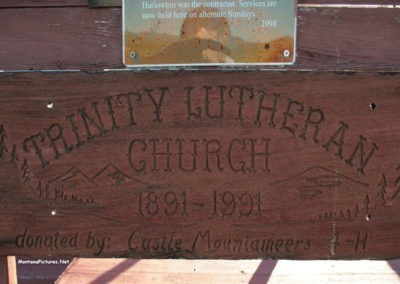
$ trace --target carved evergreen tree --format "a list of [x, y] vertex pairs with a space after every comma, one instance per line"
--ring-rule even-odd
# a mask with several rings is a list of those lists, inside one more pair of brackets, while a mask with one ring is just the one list
[[370, 204], [370, 199], [368, 193], [365, 197], [364, 202], [363, 200], [364, 206], [364, 208], [366, 212], [365, 212], [367, 216], [369, 214]]
[[[400, 194], [400, 174], [394, 182], [394, 186], [397, 186], [396, 191], [393, 196], [392, 199], [393, 200], [397, 198]], [[399, 171], [400, 171], [400, 165], [399, 165], [396, 170]]]
[[5, 144], [7, 135], [6, 134], [5, 130], [4, 125], [0, 125], [0, 158], [4, 157], [8, 150]]
[[378, 191], [375, 197], [379, 199], [380, 201], [382, 206], [385, 206], [387, 202], [387, 192], [386, 187], [387, 189], [387, 184], [385, 174], [382, 174], [382, 177], [378, 185]]
[[19, 159], [16, 146], [14, 143], [11, 153], [11, 162], [18, 162], [19, 160]]
[[[400, 182], [400, 174], [394, 182], [394, 184], [395, 186], [399, 184]], [[400, 165], [395, 169], [398, 171], [400, 171]]]
[[24, 183], [28, 183], [30, 179], [30, 170], [26, 159], [25, 158], [22, 166], [21, 169], [23, 171], [22, 176]]

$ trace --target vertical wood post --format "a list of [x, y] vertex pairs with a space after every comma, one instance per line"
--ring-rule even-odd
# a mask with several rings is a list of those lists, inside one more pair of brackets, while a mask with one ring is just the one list
[[1, 256], [0, 259], [0, 283], [3, 284], [7, 284], [5, 283], [12, 284], [17, 284], [17, 278], [16, 263], [15, 256]]

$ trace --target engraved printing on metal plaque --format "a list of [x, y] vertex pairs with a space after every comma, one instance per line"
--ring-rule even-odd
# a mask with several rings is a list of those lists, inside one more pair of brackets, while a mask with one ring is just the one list
[[142, 1], [132, 0], [123, 0], [123, 52], [124, 64], [129, 67], [172, 66], [192, 66], [211, 65], [215, 66], [232, 65], [272, 65], [293, 64], [295, 60], [296, 16], [296, 0], [229, 0], [146, 0]]

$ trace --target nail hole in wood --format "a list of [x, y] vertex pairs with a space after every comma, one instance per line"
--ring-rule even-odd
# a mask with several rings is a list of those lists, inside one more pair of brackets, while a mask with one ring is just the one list
[[54, 107], [54, 102], [48, 102], [47, 105], [48, 110], [49, 109], [53, 109]]
[[371, 104], [370, 102], [370, 108], [371, 110], [375, 110], [377, 106], [373, 101]]

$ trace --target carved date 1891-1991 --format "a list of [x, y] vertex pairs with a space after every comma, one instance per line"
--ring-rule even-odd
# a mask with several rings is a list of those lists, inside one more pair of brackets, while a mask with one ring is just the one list
[[211, 211], [212, 217], [233, 217], [262, 216], [262, 199], [261, 192], [251, 192], [213, 191], [209, 200], [195, 202], [188, 199], [188, 195], [186, 191], [179, 192], [169, 191], [165, 192], [147, 191], [141, 191], [137, 194], [134, 209], [134, 216], [147, 218], [158, 217], [185, 217], [189, 216], [192, 210], [204, 210], [204, 213]]

